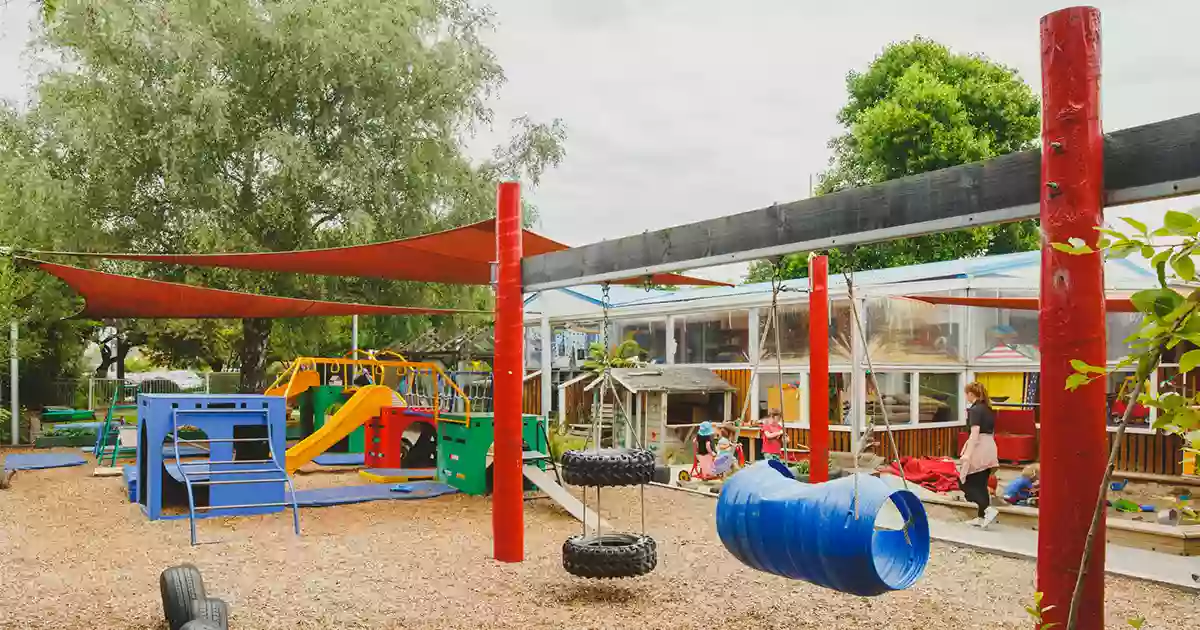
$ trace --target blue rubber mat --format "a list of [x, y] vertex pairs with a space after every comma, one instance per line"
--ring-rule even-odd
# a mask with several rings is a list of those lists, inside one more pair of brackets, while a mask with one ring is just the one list
[[84, 458], [78, 455], [67, 453], [19, 453], [7, 455], [4, 460], [3, 465], [4, 470], [31, 470], [78, 466], [85, 464]]
[[410, 500], [431, 498], [443, 495], [457, 493], [456, 489], [448, 485], [432, 481], [420, 481], [394, 485], [384, 484], [354, 485], [302, 490], [295, 493], [296, 503], [301, 507], [321, 507], [384, 500]]
[[321, 466], [360, 466], [364, 465], [364, 454], [360, 453], [325, 453], [314, 458], [313, 462]]

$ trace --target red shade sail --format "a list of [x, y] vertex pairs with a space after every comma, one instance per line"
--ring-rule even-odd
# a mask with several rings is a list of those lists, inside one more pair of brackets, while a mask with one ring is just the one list
[[[953, 305], [973, 307], [1000, 308], [1019, 310], [1038, 310], [1040, 305], [1037, 297], [1022, 298], [1008, 297], [963, 297], [912, 295], [906, 297], [932, 304]], [[1120, 312], [1127, 313], [1138, 312], [1134, 306], [1131, 299], [1126, 297], [1107, 297], [1106, 302], [1106, 311], [1111, 312]]]
[[[250, 270], [375, 278], [455, 284], [488, 285], [491, 281], [491, 263], [495, 260], [496, 244], [495, 219], [489, 220], [437, 233], [373, 244], [335, 248], [281, 252], [202, 254], [163, 254], [44, 252], [49, 254]], [[621, 284], [697, 285], [730, 286], [724, 283], [675, 274], [656, 274], [614, 282]], [[569, 249], [566, 245], [551, 240], [528, 230], [523, 230], [523, 248], [525, 257]]]
[[479, 312], [448, 309], [371, 305], [268, 296], [192, 286], [107, 273], [28, 259], [20, 259], [32, 264], [64, 281], [84, 298], [86, 306], [76, 317], [102, 318], [189, 319], [220, 318], [283, 318], [358, 315], [416, 315], [470, 313]]

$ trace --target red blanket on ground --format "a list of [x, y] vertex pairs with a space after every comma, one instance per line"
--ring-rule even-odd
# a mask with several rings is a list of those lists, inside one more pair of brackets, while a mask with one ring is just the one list
[[[942, 458], [915, 458], [906, 456], [901, 458], [900, 462], [903, 467], [904, 477], [910, 482], [916, 483], [928, 489], [941, 493], [953, 491], [959, 489], [959, 474], [956, 464], [953, 460]], [[897, 476], [901, 475], [900, 467], [894, 462], [888, 466], [880, 470]]]

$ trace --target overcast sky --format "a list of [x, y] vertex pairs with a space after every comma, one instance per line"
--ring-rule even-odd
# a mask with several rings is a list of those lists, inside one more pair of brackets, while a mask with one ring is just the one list
[[[542, 213], [539, 231], [573, 246], [807, 197], [810, 178], [828, 165], [827, 140], [841, 132], [834, 116], [845, 100], [844, 79], [848, 70], [864, 68], [887, 43], [922, 34], [964, 52], [977, 52], [1013, 67], [1040, 93], [1039, 18], [1067, 4], [1060, 1], [1022, 0], [983, 3], [943, 0], [813, 2], [806, 0], [491, 0], [498, 27], [488, 38], [509, 79], [494, 103], [498, 134], [505, 134], [505, 121], [526, 114], [538, 120], [562, 118], [568, 127], [567, 158], [531, 195]], [[1194, 28], [1200, 23], [1200, 2], [1193, 0], [1116, 0], [1097, 3], [1102, 12], [1104, 127], [1114, 130], [1195, 112], [1200, 101], [1200, 56]], [[23, 100], [28, 86], [21, 50], [29, 36], [30, 0], [10, 0], [0, 11], [0, 96]], [[1153, 217], [1169, 207], [1191, 207], [1195, 201], [1183, 200], [1112, 212]], [[716, 275], [728, 279], [743, 268], [717, 270]]]

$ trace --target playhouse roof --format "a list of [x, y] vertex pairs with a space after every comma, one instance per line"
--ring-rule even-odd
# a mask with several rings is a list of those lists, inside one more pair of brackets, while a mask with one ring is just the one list
[[648, 366], [635, 368], [615, 368], [610, 371], [614, 379], [631, 392], [702, 393], [734, 392], [735, 388], [708, 369], [700, 367], [660, 366]]

